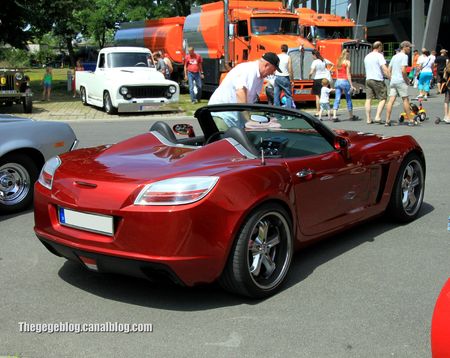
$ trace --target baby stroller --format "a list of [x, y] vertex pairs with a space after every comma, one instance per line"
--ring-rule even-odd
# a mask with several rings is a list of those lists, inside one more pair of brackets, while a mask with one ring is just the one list
[[[410, 103], [410, 111], [411, 111], [410, 115], [414, 120], [415, 123], [423, 122], [428, 119], [425, 108], [423, 107], [421, 98], [418, 99], [419, 105], [413, 104], [415, 103]], [[399, 119], [399, 123], [403, 123], [407, 118], [407, 116], [406, 112], [402, 112], [400, 115]]]

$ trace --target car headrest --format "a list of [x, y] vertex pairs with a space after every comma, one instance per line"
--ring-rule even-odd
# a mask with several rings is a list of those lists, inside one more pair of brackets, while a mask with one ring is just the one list
[[238, 127], [230, 127], [224, 134], [223, 138], [232, 138], [238, 142], [240, 144], [248, 151], [252, 154], [256, 156], [259, 156], [259, 152], [250, 140], [244, 130]]
[[168, 124], [162, 121], [157, 121], [150, 127], [150, 131], [155, 131], [159, 133], [170, 142], [177, 143], [177, 138]]

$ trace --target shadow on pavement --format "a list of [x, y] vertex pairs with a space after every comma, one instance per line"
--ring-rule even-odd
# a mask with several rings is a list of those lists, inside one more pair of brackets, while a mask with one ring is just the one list
[[[202, 285], [191, 288], [178, 286], [168, 283], [154, 283], [141, 279], [125, 276], [110, 274], [100, 274], [89, 271], [79, 264], [72, 262], [66, 261], [58, 273], [63, 280], [72, 285], [95, 295], [111, 300], [123, 302], [134, 305], [168, 310], [183, 311], [199, 311], [242, 304], [257, 305], [265, 300], [254, 300], [230, 294], [220, 288], [217, 283]], [[300, 283], [323, 264], [341, 255], [366, 242], [372, 242], [383, 233], [398, 227], [398, 224], [390, 222], [384, 218], [380, 217], [364, 224], [357, 226], [350, 230], [299, 251], [294, 257], [287, 280], [281, 291], [287, 290]], [[424, 202], [420, 216], [425, 216], [433, 211], [434, 207]]]

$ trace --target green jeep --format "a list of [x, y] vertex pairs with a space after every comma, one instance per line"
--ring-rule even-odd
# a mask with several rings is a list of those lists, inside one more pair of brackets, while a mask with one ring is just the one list
[[30, 81], [29, 77], [19, 70], [13, 69], [0, 69], [0, 105], [3, 104], [9, 106], [14, 103], [18, 103], [23, 102], [23, 107], [24, 113], [32, 113], [32, 92], [30, 88]]

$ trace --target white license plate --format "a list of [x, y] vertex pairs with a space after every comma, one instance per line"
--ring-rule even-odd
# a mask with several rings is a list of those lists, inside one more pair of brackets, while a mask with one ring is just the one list
[[104, 215], [93, 214], [80, 212], [60, 207], [58, 210], [59, 221], [61, 225], [63, 225], [84, 230], [108, 235], [113, 237], [114, 233], [113, 217]]
[[162, 107], [163, 106], [157, 105], [144, 105], [140, 107], [140, 110], [143, 111], [152, 110], [156, 110]]
[[15, 94], [18, 93], [14, 90], [3, 90], [2, 89], [1, 94]]
[[294, 94], [311, 94], [311, 89], [305, 89], [303, 90], [294, 90]]

